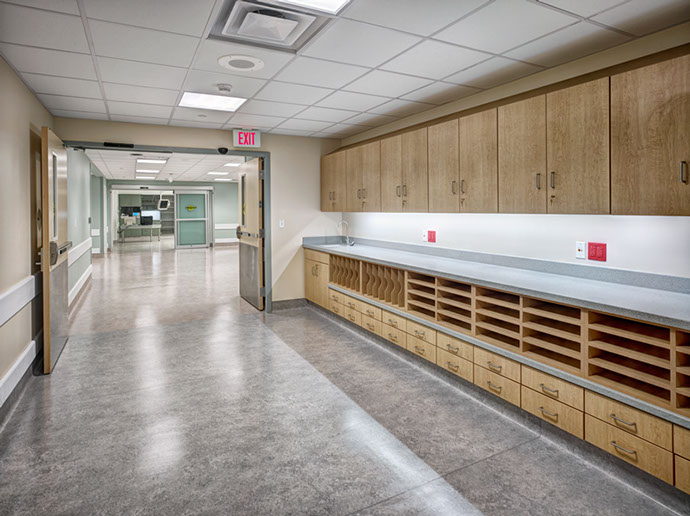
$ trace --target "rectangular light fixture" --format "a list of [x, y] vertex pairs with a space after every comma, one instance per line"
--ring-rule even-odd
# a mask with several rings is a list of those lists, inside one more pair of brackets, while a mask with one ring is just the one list
[[157, 164], [164, 164], [168, 161], [167, 160], [155, 159], [139, 159], [141, 158], [137, 159], [137, 163]]
[[213, 180], [215, 181], [228, 182], [232, 182], [232, 179], [226, 178], [217, 178]]
[[234, 112], [248, 99], [236, 97], [189, 92], [184, 92], [183, 96], [179, 104], [180, 107], [184, 107]]
[[150, 173], [157, 174], [161, 171], [160, 170], [144, 169], [136, 169], [136, 172], [139, 173], [145, 173], [149, 174]]
[[240, 163], [227, 163], [223, 166], [230, 167], [238, 167], [242, 164]]
[[210, 172], [207, 174], [212, 175], [220, 175], [222, 176], [227, 175], [230, 173], [228, 172]]
[[155, 179], [151, 176], [136, 176], [136, 179], [141, 180], [150, 180]]
[[332, 14], [338, 13], [350, 0], [279, 0], [280, 3], [285, 4], [289, 4], [327, 13]]

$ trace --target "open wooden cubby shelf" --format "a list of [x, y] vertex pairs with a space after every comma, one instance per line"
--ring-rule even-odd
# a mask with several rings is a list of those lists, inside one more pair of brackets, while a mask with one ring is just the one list
[[331, 255], [330, 276], [332, 283], [437, 324], [575, 375], [580, 376], [651, 403], [690, 416], [690, 332], [526, 296], [423, 273], [403, 270]]

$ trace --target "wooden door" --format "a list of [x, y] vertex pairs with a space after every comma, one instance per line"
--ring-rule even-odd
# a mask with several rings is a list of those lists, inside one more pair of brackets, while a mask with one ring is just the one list
[[429, 212], [454, 213], [459, 211], [459, 192], [458, 119], [428, 127], [428, 186]]
[[610, 212], [609, 197], [609, 77], [574, 86], [547, 94], [547, 190], [547, 209], [548, 213], [601, 214]]
[[427, 127], [402, 134], [402, 194], [403, 198], [402, 207], [404, 212], [428, 212], [428, 163], [427, 140]]
[[361, 184], [362, 191], [361, 193], [362, 211], [371, 212], [377, 212], [381, 211], [381, 161], [380, 142], [377, 141], [361, 146], [362, 159]]
[[461, 118], [458, 120], [459, 150], [460, 212], [488, 213], [494, 213], [498, 211], [498, 174], [497, 109], [491, 109]]
[[498, 107], [498, 136], [499, 192], [499, 211], [503, 213], [546, 213], [546, 99], [544, 94], [536, 97]]
[[381, 211], [386, 212], [399, 212], [403, 211], [402, 206], [402, 135], [382, 139], [380, 143], [381, 161]]
[[362, 146], [358, 146], [345, 151], [346, 155], [346, 212], [358, 212], [362, 211], [362, 191], [363, 187], [362, 182], [362, 173], [364, 165], [364, 154]]
[[690, 91], [690, 54], [620, 74], [611, 77], [611, 206], [613, 214], [664, 215], [690, 215]]

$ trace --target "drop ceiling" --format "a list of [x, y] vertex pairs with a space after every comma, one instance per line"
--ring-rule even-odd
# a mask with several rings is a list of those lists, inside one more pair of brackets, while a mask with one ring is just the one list
[[[0, 0], [0, 53], [54, 116], [222, 129], [255, 128], [271, 133], [321, 137], [346, 137], [395, 120], [635, 39], [690, 19], [690, 1], [679, 0], [354, 0], [295, 54], [207, 38], [226, 2], [221, 0]], [[215, 93], [220, 83], [232, 85], [232, 95], [250, 99], [235, 113], [176, 107], [184, 91]], [[218, 57], [237, 54], [254, 56], [264, 61], [262, 70], [230, 73], [218, 64]]]

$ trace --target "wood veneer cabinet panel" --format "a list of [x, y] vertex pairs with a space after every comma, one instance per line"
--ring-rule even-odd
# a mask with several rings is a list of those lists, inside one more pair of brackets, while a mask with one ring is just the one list
[[428, 164], [427, 141], [427, 127], [402, 134], [402, 193], [403, 199], [402, 210], [406, 212], [428, 212]]
[[428, 127], [428, 177], [429, 199], [429, 212], [452, 213], [459, 211], [459, 160], [458, 149], [459, 145], [458, 128], [458, 119]]
[[344, 211], [346, 206], [346, 151], [338, 152], [322, 157], [321, 180], [321, 211]]
[[[620, 74], [611, 77], [611, 206], [613, 214], [666, 215], [690, 215], [690, 130], [690, 54]], [[684, 160], [685, 164], [681, 173], [681, 164]]]
[[459, 150], [460, 212], [486, 213], [494, 213], [498, 211], [498, 145], [497, 122], [497, 108], [485, 111], [458, 119]]
[[347, 150], [347, 211], [351, 212], [362, 211], [380, 211], [381, 206], [380, 189], [380, 142], [376, 141]]
[[547, 113], [547, 185], [548, 197], [547, 212], [554, 213], [600, 214], [610, 212], [609, 193], [609, 78], [604, 78], [550, 93], [546, 97]]
[[402, 136], [399, 135], [381, 140], [380, 144], [381, 162], [381, 211], [386, 212], [403, 212], [402, 195]]
[[305, 259], [305, 298], [323, 307], [328, 307], [329, 299], [328, 279], [329, 277], [328, 265], [313, 260]]
[[580, 438], [584, 438], [584, 413], [543, 394], [539, 393], [528, 388], [523, 385], [521, 389], [521, 408], [546, 421]]
[[690, 459], [690, 430], [676, 425], [674, 425], [674, 451], [675, 453], [684, 457], [687, 459]]
[[346, 206], [345, 211], [350, 212], [358, 212], [362, 211], [362, 201], [361, 196], [363, 171], [364, 165], [364, 154], [363, 146], [359, 146], [354, 148], [346, 150]]
[[498, 127], [499, 213], [546, 213], [546, 99], [545, 94], [503, 106], [498, 108]]

